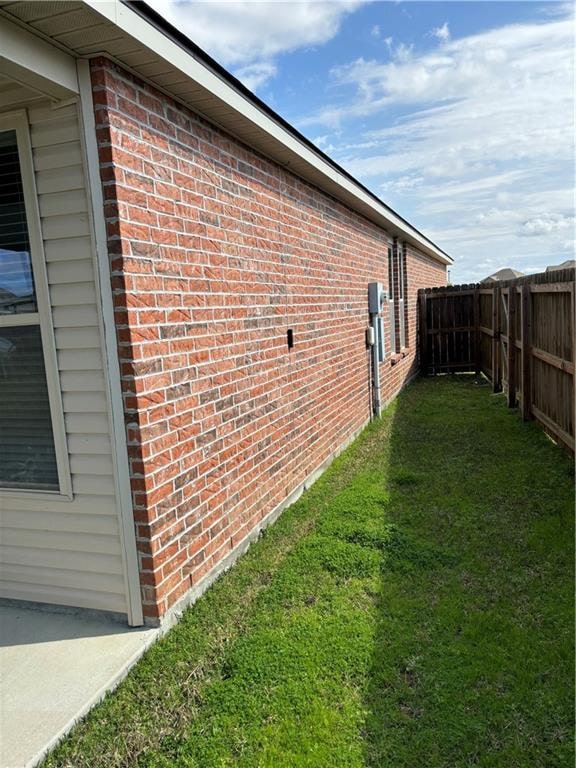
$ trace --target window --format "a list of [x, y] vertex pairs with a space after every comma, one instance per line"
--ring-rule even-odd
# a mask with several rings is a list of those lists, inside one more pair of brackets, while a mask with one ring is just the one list
[[407, 347], [406, 320], [407, 315], [405, 298], [406, 286], [406, 243], [401, 244], [394, 238], [393, 246], [388, 249], [388, 265], [389, 293], [391, 304], [391, 329], [392, 349], [398, 353]]
[[395, 272], [394, 267], [394, 255], [393, 250], [390, 246], [388, 249], [388, 304], [389, 316], [390, 338], [390, 349], [392, 352], [396, 352], [396, 333], [395, 310], [395, 297], [394, 276]]
[[55, 376], [55, 359], [46, 353], [52, 334], [47, 328], [48, 305], [42, 254], [33, 252], [41, 242], [38, 235], [31, 161], [25, 157], [23, 150], [29, 152], [27, 127], [23, 113], [19, 113], [10, 120], [10, 116], [0, 116], [0, 488], [62, 491], [66, 485], [62, 464], [57, 461], [58, 447], [63, 445], [63, 423], [54, 424], [54, 412], [62, 416]]
[[397, 281], [398, 327], [398, 339], [400, 351], [406, 347], [406, 333], [405, 310], [405, 260], [406, 258], [405, 245], [396, 244]]

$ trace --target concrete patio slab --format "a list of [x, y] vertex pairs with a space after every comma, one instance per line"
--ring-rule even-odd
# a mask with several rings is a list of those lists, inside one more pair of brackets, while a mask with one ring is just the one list
[[155, 638], [159, 629], [133, 628], [110, 619], [0, 605], [0, 768], [30, 768], [38, 763], [46, 753], [95, 702], [117, 684]]

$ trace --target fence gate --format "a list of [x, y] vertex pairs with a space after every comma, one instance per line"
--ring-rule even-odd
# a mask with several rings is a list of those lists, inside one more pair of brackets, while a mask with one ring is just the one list
[[479, 341], [477, 314], [477, 298], [478, 288], [474, 285], [457, 286], [428, 289], [419, 292], [420, 367], [425, 376], [443, 373], [466, 372], [479, 371], [478, 351]]

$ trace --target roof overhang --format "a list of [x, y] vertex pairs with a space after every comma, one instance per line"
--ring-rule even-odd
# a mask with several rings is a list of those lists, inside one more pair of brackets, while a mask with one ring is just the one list
[[144, 3], [128, 3], [117, 0], [85, 0], [74, 2], [52, 2], [0, 0], [0, 14], [75, 57], [86, 58], [105, 55], [263, 154], [334, 197], [387, 231], [391, 237], [397, 237], [444, 264], [452, 264], [452, 258], [368, 190], [250, 92], [237, 80]]
[[0, 75], [15, 81], [40, 93], [52, 100], [58, 101], [75, 96], [78, 92], [77, 74], [74, 59], [48, 43], [14, 25], [2, 24], [0, 19]]

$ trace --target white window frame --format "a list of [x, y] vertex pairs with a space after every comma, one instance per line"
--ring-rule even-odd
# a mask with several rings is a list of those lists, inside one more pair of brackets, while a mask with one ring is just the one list
[[390, 349], [389, 356], [396, 354], [396, 333], [395, 304], [396, 294], [394, 282], [395, 277], [394, 262], [394, 253], [393, 244], [390, 243], [387, 250], [388, 266], [388, 308], [389, 328], [390, 342], [389, 349]]
[[398, 307], [399, 329], [399, 340], [400, 352], [404, 351], [407, 347], [406, 342], [406, 319], [405, 296], [405, 274], [406, 250], [405, 243], [396, 242], [396, 251], [398, 275]]
[[36, 294], [37, 312], [0, 316], [0, 327], [39, 326], [40, 330], [49, 401], [59, 486], [58, 490], [53, 490], [0, 486], [0, 494], [4, 497], [22, 497], [29, 494], [37, 497], [73, 499], [72, 486], [63, 407], [49, 292], [38, 199], [36, 187], [28, 117], [24, 109], [0, 115], [0, 132], [15, 131], [16, 137], [29, 239], [31, 264]]

